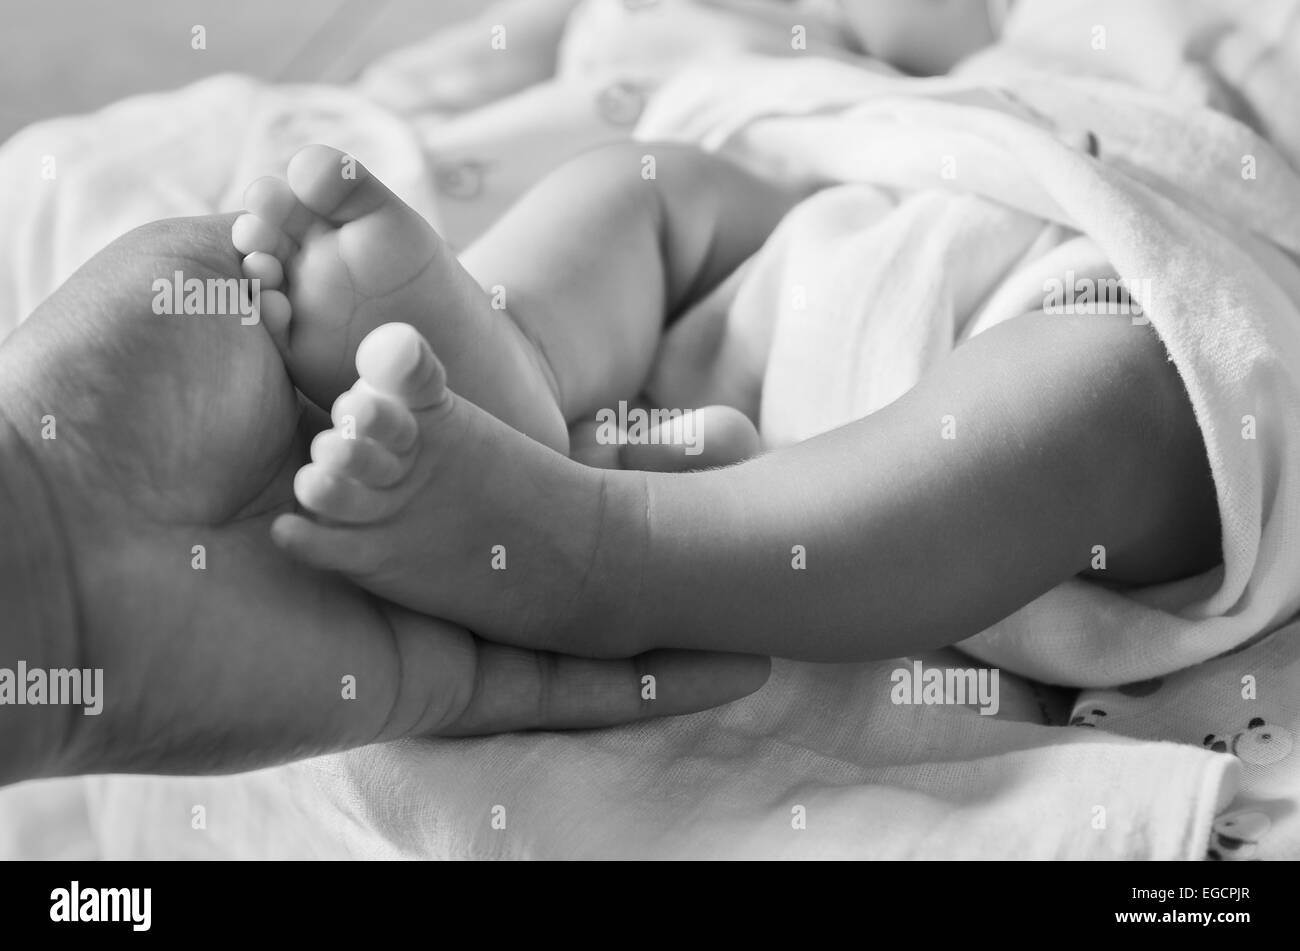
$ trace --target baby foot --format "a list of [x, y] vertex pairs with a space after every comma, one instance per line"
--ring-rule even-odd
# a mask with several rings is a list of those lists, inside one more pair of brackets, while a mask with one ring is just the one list
[[504, 311], [492, 309], [487, 296], [429, 224], [350, 156], [320, 144], [296, 152], [287, 168], [287, 181], [268, 176], [251, 183], [244, 196], [248, 211], [233, 222], [232, 242], [244, 255], [244, 274], [262, 281], [262, 319], [279, 348], [296, 386], [318, 405], [327, 407], [357, 379], [353, 369], [359, 341], [381, 324], [398, 321], [410, 324], [433, 343], [446, 364], [450, 382], [457, 391], [515, 428], [552, 447], [567, 452], [567, 430], [542, 356]]
[[[591, 572], [607, 504], [602, 472], [579, 464], [535, 442], [446, 388], [446, 373], [425, 340], [408, 324], [389, 324], [370, 332], [357, 350], [358, 381], [333, 404], [333, 429], [321, 433], [312, 444], [312, 462], [297, 472], [294, 487], [299, 504], [314, 516], [282, 515], [273, 525], [272, 538], [295, 558], [322, 569], [342, 572], [370, 591], [418, 611], [455, 621], [486, 637], [516, 643], [550, 642], [578, 616]], [[521, 629], [521, 617], [536, 627]]]

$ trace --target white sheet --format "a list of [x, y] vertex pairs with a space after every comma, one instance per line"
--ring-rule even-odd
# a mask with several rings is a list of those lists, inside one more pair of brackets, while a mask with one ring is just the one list
[[[1005, 237], [1029, 259], [1081, 226], [1117, 269], [1170, 268], [1180, 279], [1160, 288], [1201, 313], [1231, 313], [1245, 335], [1222, 345], [1162, 318], [1156, 323], [1191, 384], [1224, 496], [1230, 537], [1228, 572], [1150, 598], [1151, 617], [1167, 620], [1171, 603], [1227, 620], [1202, 622], [1183, 642], [1157, 625], [1076, 613], [1079, 599], [1028, 610], [972, 648], [989, 658], [1073, 683], [1115, 686], [1132, 675], [1149, 677], [1137, 686], [1094, 692], [1080, 698], [1084, 729], [1052, 726], [1055, 696], [1004, 670], [1000, 714], [989, 718], [965, 707], [897, 706], [890, 701], [890, 671], [908, 661], [834, 667], [778, 663], [772, 682], [758, 695], [717, 712], [598, 733], [534, 734], [459, 741], [412, 741], [225, 779], [108, 778], [12, 789], [0, 797], [0, 854], [39, 854], [42, 843], [22, 831], [33, 802], [62, 794], [84, 813], [93, 840], [84, 845], [105, 856], [437, 857], [690, 855], [1199, 858], [1224, 829], [1250, 830], [1224, 857], [1295, 855], [1297, 628], [1287, 628], [1232, 658], [1176, 672], [1285, 621], [1295, 604], [1283, 573], [1295, 543], [1293, 494], [1279, 480], [1292, 471], [1293, 433], [1234, 457], [1214, 400], [1244, 382], [1269, 379], [1272, 407], [1290, 406], [1293, 339], [1261, 330], [1262, 315], [1295, 306], [1287, 262], [1264, 239], [1288, 243], [1293, 214], [1253, 196], [1256, 214], [1219, 220], [1213, 192], [1179, 197], [1186, 211], [1150, 192], [1142, 182], [1180, 181], [1148, 151], [1151, 167], [1104, 170], [1062, 144], [1072, 130], [1023, 116], [1053, 106], [1018, 86], [1022, 102], [992, 111], [982, 91], [1032, 69], [1033, 33], [1012, 24], [1003, 60], [982, 56], [968, 80], [884, 81], [867, 71], [793, 57], [780, 69], [772, 62], [718, 66], [718, 32], [698, 30], [697, 10], [682, 0], [631, 11], [590, 2], [565, 41], [569, 50], [598, 49], [596, 60], [574, 55], [560, 77], [457, 119], [415, 117], [410, 123], [336, 89], [272, 90], [244, 80], [213, 80], [172, 96], [130, 102], [91, 119], [39, 125], [0, 151], [0, 170], [29, 172], [41, 155], [76, 156], [42, 192], [0, 197], [11, 223], [1, 254], [0, 299], [23, 314], [116, 230], [162, 214], [194, 214], [237, 205], [238, 188], [253, 175], [273, 170], [297, 142], [334, 140], [369, 163], [459, 242], [468, 241], [517, 191], [577, 146], [627, 135], [645, 100], [668, 77], [644, 71], [619, 76], [620, 50], [644, 51], [646, 42], [677, 43], [673, 61], [714, 66], [709, 85], [683, 84], [664, 92], [642, 125], [643, 135], [667, 134], [725, 148], [768, 170], [853, 183], [817, 197], [787, 223], [746, 279], [750, 295], [853, 219], [877, 229], [861, 250], [917, 253], [934, 275], [935, 248], [982, 248], [981, 235]], [[802, 437], [891, 399], [964, 331], [967, 334], [1020, 306], [1042, 280], [978, 280], [1006, 263], [995, 247], [962, 272], [972, 278], [895, 344], [858, 306], [849, 323], [893, 346], [898, 372], [889, 378], [801, 370], [844, 326], [816, 339], [786, 328], [769, 308], [746, 312], [754, 326], [774, 328], [763, 428], [774, 443]], [[1240, 125], [1198, 113], [1213, 133], [1198, 172], [1212, 171], [1246, 140], [1278, 175], [1280, 158]], [[201, 127], [161, 142], [145, 137], [152, 115], [226, 116], [219, 142]], [[779, 21], [728, 33], [733, 49], [774, 49], [789, 27]], [[1111, 108], [1111, 87], [1064, 84], [1081, 116]], [[1155, 121], [1168, 99], [1128, 92], [1130, 118]], [[1087, 41], [1084, 13], [1053, 19], [1066, 44]], [[1182, 64], [1176, 17], [1151, 37]], [[953, 153], [961, 170], [954, 184], [934, 181], [936, 159]], [[939, 245], [915, 243], [927, 223], [948, 221]], [[431, 202], [416, 146], [421, 137], [434, 171]], [[832, 365], [879, 358], [861, 348], [842, 348]], [[953, 651], [922, 658], [927, 665], [970, 665]], [[1238, 699], [1242, 676], [1257, 674], [1257, 700]], [[1228, 284], [1187, 287], [1187, 275], [1223, 276]], [[193, 805], [205, 805], [207, 829], [190, 827]], [[1239, 756], [1222, 755], [1203, 745], [1207, 734]], [[907, 216], [884, 214], [906, 191]], [[1060, 619], [1089, 616], [1065, 638]], [[1120, 148], [1124, 122], [1102, 147]], [[1265, 179], [1278, 201], [1296, 199]], [[1111, 8], [1109, 22], [1122, 25], [1124, 9]]]

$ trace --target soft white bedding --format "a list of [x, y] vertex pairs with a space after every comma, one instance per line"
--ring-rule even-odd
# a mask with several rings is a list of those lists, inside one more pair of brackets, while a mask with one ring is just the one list
[[[1285, 627], [1299, 605], [1296, 373], [1300, 366], [1300, 278], [1293, 255], [1300, 253], [1300, 136], [1280, 115], [1281, 91], [1300, 56], [1294, 1], [1258, 3], [1246, 23], [1231, 3], [1021, 3], [1004, 43], [945, 80], [902, 80], [833, 46], [834, 23], [817, 19], [808, 52], [789, 50], [790, 28], [812, 15], [750, 17], [720, 4], [668, 0], [648, 6], [589, 0], [570, 20], [556, 77], [463, 115], [393, 114], [373, 98], [411, 79], [377, 64], [359, 90], [275, 88], [230, 76], [27, 130], [0, 150], [0, 170], [34, 185], [0, 197], [9, 227], [0, 239], [0, 313], [25, 314], [83, 259], [124, 229], [157, 217], [234, 209], [244, 182], [279, 168], [299, 143], [323, 139], [357, 154], [460, 245], [471, 239], [528, 184], [579, 147], [632, 134], [693, 140], [776, 174], [838, 182], [794, 212], [733, 288], [682, 326], [723, 321], [727, 339], [768, 350], [762, 428], [771, 445], [807, 437], [884, 405], [962, 338], [1041, 303], [1044, 274], [1065, 265], [1156, 279], [1146, 308], [1190, 386], [1224, 506], [1226, 570], [1165, 589], [1123, 596], [1080, 583], [1064, 586], [966, 646], [1002, 670], [998, 716], [965, 707], [894, 705], [890, 673], [913, 659], [834, 667], [780, 662], [763, 692], [722, 710], [610, 731], [397, 743], [238, 777], [206, 779], [103, 778], [31, 785], [0, 793], [0, 855], [97, 854], [112, 857], [474, 857], [501, 856], [1144, 857], [1275, 857], [1300, 855], [1300, 756], [1290, 742], [1300, 725], [1300, 626]], [[793, 283], [812, 289], [837, 319], [814, 322], [782, 306]], [[1079, 698], [1074, 729], [1060, 695], [1012, 672], [1092, 688]], [[1272, 422], [1254, 445], [1231, 439], [1247, 411]], [[951, 650], [918, 658], [927, 667], [973, 665], [972, 659]], [[1154, 24], [1147, 50], [1124, 49], [1139, 26]], [[1097, 135], [1102, 162], [1080, 152], [1081, 131]], [[57, 178], [32, 176], [45, 154], [56, 156]], [[1091, 49], [1099, 22], [1117, 45]], [[206, 807], [207, 829], [191, 829], [191, 809]], [[1256, 158], [1257, 178], [1240, 177], [1244, 155]], [[1234, 111], [1245, 123], [1201, 107], [1206, 101]], [[1062, 80], [1061, 61], [1089, 79]], [[669, 345], [659, 378], [674, 374]]]

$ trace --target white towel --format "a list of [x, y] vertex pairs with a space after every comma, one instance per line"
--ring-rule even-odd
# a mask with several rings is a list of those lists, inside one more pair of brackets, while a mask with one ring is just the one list
[[[762, 427], [778, 445], [823, 430], [889, 402], [956, 341], [1041, 301], [1043, 275], [1062, 267], [1170, 277], [1145, 304], [1189, 384], [1225, 507], [1226, 572], [1124, 598], [1081, 583], [1064, 586], [967, 646], [973, 651], [1053, 680], [1107, 685], [1186, 665], [1257, 637], [1294, 609], [1295, 491], [1293, 486], [1296, 343], [1294, 265], [1276, 247], [1295, 249], [1295, 178], [1275, 151], [1244, 127], [1205, 110], [1186, 112], [1114, 80], [1021, 82], [1014, 102], [989, 91], [1005, 78], [1031, 75], [1033, 36], [1013, 21], [1004, 58], [980, 58], [965, 79], [903, 80], [815, 60], [718, 62], [712, 45], [701, 78], [665, 89], [640, 129], [725, 149], [771, 173], [844, 182], [798, 209], [738, 283], [761, 307], [733, 310], [732, 330], [769, 353]], [[57, 792], [83, 804], [98, 853], [110, 857], [324, 857], [669, 856], [1202, 858], [1215, 843], [1239, 856], [1293, 855], [1300, 843], [1292, 735], [1297, 731], [1297, 696], [1296, 627], [1221, 661], [1114, 691], [1088, 693], [1081, 715], [1109, 725], [1061, 729], [1069, 708], [1056, 694], [1004, 670], [998, 717], [964, 707], [895, 705], [891, 675], [914, 659], [833, 667], [779, 662], [766, 689], [722, 710], [615, 730], [389, 744], [243, 776], [212, 779], [105, 778], [8, 790], [0, 814], [0, 854], [40, 854], [23, 822]], [[536, 104], [567, 102], [557, 130], [572, 130], [590, 99], [565, 99], [562, 90], [599, 88], [603, 77], [456, 121], [458, 155], [496, 155], [509, 138], [509, 116], [525, 116], [534, 135], [544, 129]], [[838, 318], [816, 326], [761, 299], [801, 277]], [[23, 217], [11, 249], [86, 211], [73, 203]], [[1262, 665], [1259, 706], [1235, 693], [1242, 675]], [[1060, 43], [1089, 40], [1086, 9], [1061, 3], [1076, 14]], [[1261, 420], [1256, 443], [1235, 440], [1243, 403]], [[1104, 163], [1077, 152], [1079, 126], [1098, 132]], [[928, 666], [969, 666], [970, 658], [949, 650], [916, 658]], [[1177, 11], [1152, 38], [1180, 53]], [[867, 286], [911, 314], [910, 322], [873, 306]], [[442, 205], [476, 199], [459, 175]], [[1240, 181], [1240, 152], [1256, 155], [1259, 178]], [[81, 197], [100, 216], [112, 209], [97, 189]], [[1106, 7], [1112, 31], [1123, 21], [1123, 7]], [[1250, 795], [1216, 820], [1243, 784]], [[892, 262], [899, 285], [886, 280], [879, 262]], [[892, 365], [880, 373], [881, 349], [892, 349]], [[119, 165], [118, 186], [140, 178]], [[205, 807], [205, 827], [193, 828], [196, 805]], [[951, 155], [958, 178], [939, 177]]]
[[[1287, 423], [1300, 417], [1300, 269], [1284, 252], [1300, 253], [1300, 177], [1267, 141], [1219, 112], [1170, 102], [1113, 81], [1021, 75], [1003, 88], [1011, 96], [988, 95], [986, 80], [938, 79], [897, 95], [906, 82], [875, 77], [837, 65], [749, 59], [685, 75], [661, 97], [639, 130], [646, 138], [687, 138], [797, 177], [859, 183], [822, 193], [789, 216], [756, 263], [733, 308], [734, 333], [750, 339], [762, 323], [773, 341], [764, 387], [762, 429], [769, 444], [784, 445], [872, 413], [913, 386], [921, 372], [965, 336], [1044, 305], [1046, 276], [1095, 273], [1101, 263], [1152, 295], [1141, 303], [1182, 374], [1206, 440], [1223, 518], [1225, 565], [1220, 573], [1127, 595], [1081, 581], [1062, 586], [967, 645], [981, 656], [1051, 682], [1104, 685], [1144, 679], [1213, 657], [1278, 627], [1300, 609], [1300, 497], [1288, 489], [1300, 462], [1300, 433]], [[1074, 147], [1081, 129], [1094, 135], [1100, 161]], [[824, 298], [793, 306], [792, 285]], [[903, 191], [899, 207], [882, 201], [882, 188]], [[1087, 237], [1063, 244], [1057, 224]], [[779, 105], [792, 88], [800, 92], [795, 110]]]
[[418, 139], [410, 125], [346, 89], [307, 85], [278, 87], [245, 77], [221, 74], [173, 92], [134, 96], [89, 115], [48, 120], [25, 128], [0, 146], [0, 166], [11, 186], [0, 191], [0, 262], [0, 340], [95, 252], [126, 231], [154, 220], [239, 210], [245, 186], [261, 175], [282, 174], [289, 157], [302, 145], [326, 139], [346, 151], [353, 151], [425, 215], [433, 213], [432, 189]]
[[[1042, 725], [1041, 694], [1010, 674], [1000, 678], [1002, 710], [993, 718], [966, 707], [895, 706], [890, 699], [892, 670], [913, 658], [877, 664], [829, 665], [777, 663], [771, 683], [757, 695], [718, 711], [612, 730], [518, 735], [460, 741], [407, 741], [231, 779], [102, 779], [88, 783], [97, 840], [108, 857], [623, 858], [1202, 858], [1214, 816], [1236, 789], [1241, 771], [1235, 760], [1185, 744], [1138, 741], [1099, 731]], [[915, 658], [928, 667], [970, 664], [950, 650]], [[206, 828], [191, 829], [192, 809], [205, 807]]]

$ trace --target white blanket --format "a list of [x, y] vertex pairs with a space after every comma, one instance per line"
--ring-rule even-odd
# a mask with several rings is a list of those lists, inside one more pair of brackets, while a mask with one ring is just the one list
[[[1290, 742], [1300, 723], [1300, 627], [1282, 627], [1298, 608], [1297, 370], [1300, 366], [1300, 276], [1297, 272], [1298, 166], [1243, 123], [1196, 105], [1228, 88], [1256, 127], [1287, 149], [1257, 87], [1187, 64], [1186, 50], [1248, 47], [1254, 30], [1237, 22], [1218, 46], [1186, 42], [1213, 5], [1181, 4], [1135, 77], [1109, 59], [1105, 78], [1066, 80], [1033, 64], [1043, 48], [1089, 43], [1097, 14], [1065, 5], [1034, 32], [1040, 4], [1025, 0], [1004, 44], [948, 80], [883, 79], [879, 70], [804, 57], [719, 60], [716, 36], [746, 36], [735, 48], [771, 52], [790, 24], [698, 30], [717, 11], [668, 0], [642, 10], [591, 2], [573, 22], [559, 78], [460, 118], [404, 122], [354, 96], [222, 80], [80, 120], [34, 127], [0, 152], [0, 169], [13, 170], [45, 154], [81, 156], [29, 204], [8, 195], [0, 299], [23, 314], [116, 229], [162, 214], [197, 213], [237, 205], [235, 184], [273, 168], [302, 136], [338, 142], [367, 161], [459, 241], [469, 240], [504, 202], [574, 146], [622, 135], [660, 82], [646, 38], [679, 51], [671, 66], [698, 70], [658, 90], [637, 134], [693, 140], [774, 173], [844, 183], [814, 196], [787, 219], [746, 273], [733, 306], [715, 309], [735, 339], [768, 349], [761, 427], [771, 444], [789, 443], [874, 410], [904, 392], [939, 355], [995, 322], [1042, 305], [1045, 277], [1065, 270], [1151, 279], [1146, 310], [1182, 372], [1204, 431], [1224, 515], [1225, 569], [1199, 579], [1125, 596], [1080, 582], [1065, 585], [965, 646], [1002, 669], [999, 715], [986, 718], [970, 707], [895, 705], [890, 676], [913, 659], [833, 667], [780, 662], [764, 691], [722, 710], [616, 730], [392, 744], [239, 777], [212, 779], [109, 778], [21, 787], [0, 797], [0, 855], [87, 850], [112, 857], [484, 857], [488, 856], [1115, 857], [1174, 858], [1284, 856], [1300, 854], [1300, 759]], [[145, 150], [132, 145], [152, 114], [191, 114], [199, 103], [224, 110], [235, 142], [198, 173], [183, 169], [197, 147], [178, 134]], [[26, 822], [62, 794], [70, 801], [62, 838], [45, 843]], [[1093, 689], [1079, 698], [1073, 730], [1059, 695], [1011, 672]], [[837, 319], [815, 321], [783, 305], [795, 283], [809, 291], [806, 307]], [[434, 169], [434, 202], [419, 172], [419, 135]], [[972, 664], [950, 650], [918, 658], [928, 667]], [[299, 108], [310, 102], [322, 124], [295, 130]], [[620, 45], [635, 53], [636, 75], [619, 77]], [[1115, 6], [1105, 16], [1115, 35], [1132, 15]], [[1100, 145], [1100, 161], [1079, 150], [1090, 130]], [[1243, 415], [1256, 417], [1258, 439], [1241, 439]], [[191, 828], [193, 806], [206, 807], [206, 829]], [[1256, 178], [1242, 178], [1244, 156], [1255, 158]]]

